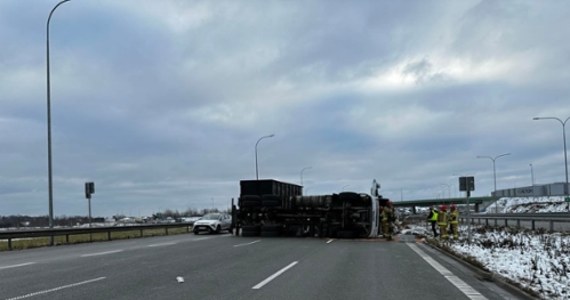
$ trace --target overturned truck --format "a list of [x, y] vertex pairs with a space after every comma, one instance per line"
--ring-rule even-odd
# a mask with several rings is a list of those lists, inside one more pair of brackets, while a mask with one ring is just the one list
[[240, 180], [240, 196], [236, 205], [232, 202], [232, 221], [237, 235], [248, 236], [305, 236], [343, 238], [363, 238], [374, 237], [378, 236], [380, 209], [388, 201], [376, 193], [378, 187], [374, 181], [372, 195], [349, 192], [343, 192], [338, 194], [307, 196], [302, 195], [302, 186], [269, 179], [264, 180]]

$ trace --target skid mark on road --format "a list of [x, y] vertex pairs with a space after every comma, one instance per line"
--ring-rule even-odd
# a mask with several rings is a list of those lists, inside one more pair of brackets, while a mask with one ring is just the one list
[[295, 261], [283, 268], [274, 274], [270, 276], [258, 284], [251, 288], [254, 289], [260, 289], [265, 285], [273, 280], [289, 269], [296, 265], [298, 262], [299, 261]]
[[488, 299], [473, 288], [436, 261], [432, 258], [423, 252], [417, 245], [413, 244], [406, 244], [421, 257], [436, 270], [455, 286], [470, 299], [479, 300], [483, 300]]
[[15, 268], [36, 264], [36, 262], [26, 262], [28, 263], [23, 263], [19, 264], [4, 266], [0, 266], [0, 270], [6, 269]]
[[96, 278], [80, 282], [66, 285], [46, 290], [36, 292], [12, 298], [5, 299], [8, 300], [16, 300], [28, 298], [49, 293], [79, 286], [99, 281], [106, 279], [106, 277], [99, 277], [97, 278]]

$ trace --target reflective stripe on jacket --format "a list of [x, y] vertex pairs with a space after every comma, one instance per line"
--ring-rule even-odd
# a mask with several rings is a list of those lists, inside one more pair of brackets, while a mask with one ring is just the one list
[[447, 214], [444, 212], [442, 212], [438, 214], [438, 225], [443, 226], [447, 226]]
[[449, 218], [450, 220], [450, 224], [458, 224], [459, 214], [459, 213], [456, 209], [455, 211], [451, 211], [450, 214]]

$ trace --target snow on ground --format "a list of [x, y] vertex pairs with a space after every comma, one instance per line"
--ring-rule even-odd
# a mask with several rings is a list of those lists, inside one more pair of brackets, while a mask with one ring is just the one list
[[568, 202], [564, 202], [564, 197], [558, 196], [556, 197], [536, 197], [514, 198], [501, 198], [487, 207], [483, 213], [495, 213], [496, 209], [500, 213], [532, 213], [553, 212], [569, 212], [569, 208], [570, 204]]
[[[570, 299], [570, 244], [570, 233], [566, 232], [548, 233], [523, 229], [495, 228], [472, 225], [472, 242], [467, 242], [467, 226], [460, 226], [461, 237], [459, 241], [442, 241], [431, 239], [437, 244], [459, 255], [476, 261], [487, 270], [518, 284], [521, 288], [533, 291], [543, 299]], [[511, 213], [568, 212], [568, 203], [564, 203], [564, 197], [538, 197], [536, 198], [500, 198], [497, 203], [500, 213]], [[414, 234], [422, 236], [430, 236], [431, 227], [428, 231], [427, 225], [422, 227], [412, 227], [402, 231], [402, 234]], [[495, 203], [487, 207], [487, 212], [495, 213]]]
[[[558, 233], [549, 234], [545, 233], [537, 233], [526, 230], [520, 231], [508, 231], [504, 229], [494, 229], [482, 227], [476, 227], [472, 234], [472, 242], [470, 243], [465, 239], [457, 242], [453, 241], [448, 242], [449, 249], [462, 256], [474, 259], [481, 264], [488, 270], [537, 293], [544, 299], [570, 299], [570, 294], [568, 288], [570, 284], [570, 235]], [[462, 226], [463, 237], [467, 234], [467, 226]]]

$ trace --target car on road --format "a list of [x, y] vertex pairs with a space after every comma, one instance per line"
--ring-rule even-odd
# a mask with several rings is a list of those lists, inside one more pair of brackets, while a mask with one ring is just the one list
[[225, 213], [211, 213], [205, 215], [198, 220], [194, 222], [193, 229], [194, 234], [198, 234], [201, 232], [207, 232], [211, 234], [215, 233], [219, 233], [222, 231], [226, 230], [230, 233], [232, 229], [231, 227], [232, 223], [231, 216]]

